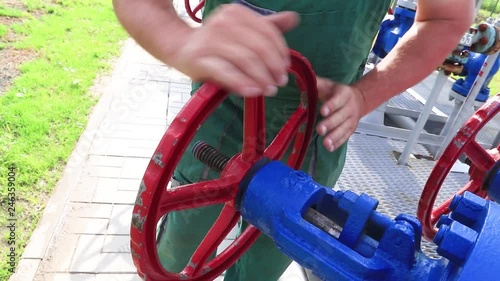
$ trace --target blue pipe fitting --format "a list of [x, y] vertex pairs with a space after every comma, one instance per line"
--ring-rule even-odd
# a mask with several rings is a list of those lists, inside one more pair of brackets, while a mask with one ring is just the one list
[[488, 194], [489, 198], [494, 201], [496, 202], [500, 202], [500, 171], [497, 171], [490, 183], [489, 185]]
[[[351, 214], [347, 219], [344, 226], [345, 231], [342, 232], [339, 238], [341, 242], [349, 247], [354, 247], [360, 238], [369, 219], [374, 210], [377, 208], [378, 202], [374, 199], [365, 194], [357, 195], [349, 191], [346, 191], [339, 201], [339, 208]], [[358, 210], [355, 213], [354, 210]]]
[[471, 227], [474, 225], [486, 206], [486, 201], [472, 193], [464, 193], [464, 196], [458, 195], [455, 196], [449, 206], [449, 208], [452, 212], [450, 216], [452, 219], [457, 220], [467, 226]]
[[394, 16], [382, 22], [381, 26], [372, 51], [376, 55], [381, 58], [385, 58], [390, 51], [394, 48], [400, 39], [410, 29], [413, 24], [415, 20], [416, 15], [416, 11], [400, 7], [396, 7], [394, 12]]
[[[461, 267], [459, 265], [454, 279], [450, 276], [449, 280], [467, 281], [472, 280], [498, 280], [500, 275], [500, 247], [497, 246], [500, 239], [500, 233], [498, 230], [500, 223], [500, 205], [477, 196], [469, 192], [465, 192], [461, 201], [472, 201], [475, 203], [469, 204], [464, 204], [460, 201], [455, 211], [460, 208], [470, 206], [484, 206], [478, 215], [474, 224], [466, 227], [474, 231], [478, 235], [472, 247], [468, 252], [466, 260]], [[465, 246], [468, 247], [473, 239], [473, 235], [469, 230], [465, 230], [461, 237], [468, 241]], [[459, 215], [456, 221], [464, 225], [464, 221], [460, 221], [461, 217]], [[454, 248], [461, 248], [463, 244], [455, 244]], [[449, 216], [456, 217], [453, 211]], [[450, 264], [455, 266], [457, 265], [450, 261]], [[472, 212], [477, 212], [476, 207], [472, 207], [476, 209]]]
[[442, 215], [439, 219], [437, 223], [436, 222], [436, 227], [439, 228], [442, 226], [448, 226], [454, 221], [447, 215]]
[[422, 229], [420, 222], [414, 217], [403, 214], [393, 220], [377, 212], [378, 201], [365, 194], [358, 195], [350, 191], [336, 191], [318, 184], [308, 175], [300, 171], [295, 171], [279, 161], [262, 161], [246, 175], [239, 188], [240, 195], [237, 206], [243, 218], [272, 239], [281, 251], [304, 267], [309, 269], [322, 280], [331, 281], [401, 281], [468, 281], [472, 280], [497, 281], [500, 274], [500, 247], [495, 246], [500, 237], [500, 205], [478, 197], [469, 192], [455, 198], [450, 206], [451, 211], [450, 216], [444, 216], [440, 221], [439, 231], [434, 240], [438, 247], [437, 251], [443, 258], [437, 259], [427, 257], [420, 249]]
[[445, 225], [440, 228], [434, 239], [434, 243], [438, 246], [437, 253], [451, 261], [453, 263], [459, 265], [463, 265], [468, 256], [470, 250], [474, 245], [478, 236], [475, 231], [456, 221], [454, 221], [449, 226]]
[[[466, 97], [469, 93], [475, 82], [488, 55], [476, 53], [470, 53], [470, 57], [468, 61], [464, 66], [464, 70], [461, 76], [465, 76], [465, 79], [463, 78], [458, 79], [452, 86], [452, 90], [462, 96]], [[493, 66], [490, 72], [483, 85], [481, 85], [481, 89], [475, 101], [484, 102], [489, 99], [490, 91], [489, 84], [498, 71], [500, 67], [500, 56]]]
[[498, 203], [500, 203], [500, 161], [497, 161], [490, 170], [487, 174], [484, 180], [482, 188], [488, 192], [488, 197], [492, 200]]

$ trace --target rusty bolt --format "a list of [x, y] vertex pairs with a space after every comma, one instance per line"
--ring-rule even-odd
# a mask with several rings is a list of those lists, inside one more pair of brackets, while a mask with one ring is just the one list
[[483, 45], [484, 45], [488, 44], [489, 40], [487, 37], [482, 37], [479, 41], [480, 44]]
[[487, 30], [488, 26], [489, 25], [482, 23], [484, 24], [480, 24], [478, 28], [480, 30], [478, 31], [485, 32]]

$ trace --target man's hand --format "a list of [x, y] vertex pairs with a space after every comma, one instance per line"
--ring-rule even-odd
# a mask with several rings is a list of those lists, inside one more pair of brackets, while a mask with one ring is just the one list
[[213, 12], [204, 22], [203, 26], [192, 30], [184, 39], [177, 51], [172, 54], [171, 65], [196, 81], [203, 81], [212, 80], [229, 90], [245, 97], [263, 95], [271, 96], [276, 94], [277, 87], [286, 85], [288, 81], [288, 68], [290, 64], [289, 50], [282, 33], [294, 28], [298, 23], [298, 16], [290, 11], [267, 16], [262, 16], [241, 5], [229, 4], [222, 6]]
[[364, 97], [362, 92], [355, 87], [336, 83], [328, 79], [317, 77], [317, 83], [319, 99], [323, 102], [320, 113], [325, 118], [319, 122], [317, 126], [317, 131], [319, 135], [324, 136], [323, 144], [327, 150], [332, 151], [344, 144], [354, 132], [361, 117], [366, 114], [365, 110], [366, 106]]
[[415, 22], [410, 29], [398, 42], [392, 51], [372, 70], [361, 79], [355, 83], [356, 88], [360, 89], [369, 100], [366, 111], [369, 112], [377, 108], [386, 101], [413, 86], [421, 81], [435, 70], [457, 46], [461, 38], [473, 22], [475, 1], [471, 0], [419, 0]]
[[262, 16], [239, 4], [229, 4], [221, 6], [205, 19], [201, 27], [193, 28], [180, 18], [172, 5], [172, 1], [160, 0], [113, 0], [116, 15], [129, 34], [148, 52], [166, 64], [182, 72], [195, 81], [204, 82], [210, 80], [215, 82], [232, 92], [243, 96], [274, 95], [279, 87], [287, 83], [290, 60], [289, 50], [284, 38], [283, 33], [295, 27], [298, 23], [299, 19], [297, 14], [292, 12], [282, 12], [267, 16]]

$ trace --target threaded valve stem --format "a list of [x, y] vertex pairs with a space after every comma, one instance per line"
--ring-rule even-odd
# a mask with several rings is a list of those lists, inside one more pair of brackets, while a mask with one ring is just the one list
[[228, 162], [230, 158], [222, 154], [213, 147], [206, 143], [202, 141], [197, 141], [192, 148], [192, 152], [195, 158], [203, 163], [209, 167], [216, 172], [221, 173]]

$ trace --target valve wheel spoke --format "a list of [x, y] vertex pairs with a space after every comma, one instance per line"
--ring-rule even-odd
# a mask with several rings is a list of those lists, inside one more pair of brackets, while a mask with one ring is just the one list
[[200, 182], [181, 186], [177, 188], [166, 190], [160, 201], [159, 206], [160, 210], [159, 214], [162, 216], [169, 212], [184, 210], [209, 206], [220, 204], [230, 201], [234, 196], [237, 189], [238, 180], [234, 177], [227, 177], [225, 178]]
[[482, 189], [482, 180], [486, 174], [500, 158], [497, 149], [488, 151], [479, 145], [475, 138], [482, 128], [500, 112], [500, 94], [495, 95], [497, 96], [492, 97], [465, 123], [452, 140], [436, 164], [429, 177], [423, 190], [418, 204], [417, 217], [421, 221], [423, 228], [423, 235], [428, 240], [432, 240], [437, 232], [435, 225], [442, 215], [449, 213], [449, 205], [453, 198], [449, 199], [434, 209], [434, 204], [441, 188], [447, 176], [460, 156], [464, 153], [471, 160], [472, 164], [469, 170], [470, 180], [463, 188], [456, 193], [461, 195], [467, 191], [471, 192], [483, 198], [487, 197], [487, 191]]
[[465, 153], [475, 166], [480, 169], [480, 170], [485, 172], [491, 169], [496, 162], [493, 158], [491, 154], [475, 141], [473, 140], [469, 143], [468, 143], [465, 149]]
[[241, 235], [236, 238], [224, 251], [212, 260], [206, 264], [204, 269], [210, 269], [219, 264], [223, 267], [229, 267], [232, 263], [226, 258], [229, 256], [240, 256], [249, 249], [261, 234], [260, 230], [259, 230], [252, 225], [247, 226]]
[[278, 133], [267, 149], [265, 151], [265, 156], [269, 158], [274, 160], [278, 160], [282, 158], [292, 141], [294, 137], [299, 130], [300, 126], [304, 123], [306, 115], [306, 110], [302, 108], [299, 108], [292, 114], [290, 118], [284, 126]]
[[217, 250], [217, 248], [239, 220], [240, 213], [230, 204], [226, 204], [223, 208], [220, 215], [203, 240], [195, 251], [188, 265], [181, 274], [183, 274], [188, 277], [192, 277], [196, 275], [202, 267], [202, 266], [210, 255]]
[[242, 159], [247, 162], [251, 162], [263, 155], [266, 145], [265, 101], [263, 96], [252, 98], [245, 98], [244, 113], [244, 127]]
[[[449, 209], [448, 208], [450, 204], [453, 199], [453, 197], [447, 199], [447, 200], [432, 211], [431, 222], [432, 225], [435, 225], [439, 219], [443, 214], [449, 213]], [[471, 180], [456, 194], [462, 195], [467, 191], [480, 195], [481, 183], [476, 181], [477, 180]]]

